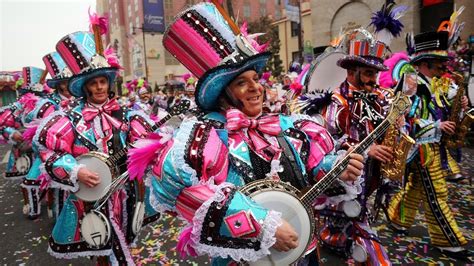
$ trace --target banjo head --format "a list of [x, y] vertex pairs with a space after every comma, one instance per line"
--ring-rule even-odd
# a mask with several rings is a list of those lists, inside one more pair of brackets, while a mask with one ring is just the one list
[[299, 191], [290, 185], [277, 181], [262, 180], [253, 182], [246, 186], [242, 192], [248, 195], [256, 202], [264, 207], [281, 213], [283, 218], [293, 227], [298, 234], [299, 240], [298, 247], [287, 252], [280, 252], [270, 247], [271, 254], [255, 262], [249, 262], [249, 265], [288, 265], [292, 264], [305, 254], [306, 250], [312, 239], [314, 228], [313, 215], [312, 211], [304, 206], [296, 195]]
[[96, 210], [92, 210], [92, 211], [86, 214], [81, 221], [81, 235], [84, 241], [92, 248], [99, 249], [105, 246], [109, 242], [111, 235], [111, 228], [110, 224], [108, 220], [104, 214]]
[[89, 153], [78, 157], [77, 162], [86, 166], [88, 170], [89, 170], [98, 174], [100, 178], [100, 182], [96, 187], [91, 188], [79, 182], [79, 190], [75, 194], [78, 198], [85, 201], [90, 202], [96, 201], [103, 197], [107, 192], [107, 187], [111, 184], [112, 180], [112, 174], [109, 167], [105, 162], [106, 160], [106, 156], [98, 154], [93, 153]]
[[142, 227], [143, 222], [145, 214], [145, 206], [144, 202], [138, 201], [136, 204], [133, 216], [132, 223], [132, 230], [133, 234], [137, 235]]
[[31, 166], [31, 162], [30, 157], [29, 157], [26, 155], [22, 155], [15, 160], [15, 166], [16, 170], [20, 173], [27, 173], [29, 170]]

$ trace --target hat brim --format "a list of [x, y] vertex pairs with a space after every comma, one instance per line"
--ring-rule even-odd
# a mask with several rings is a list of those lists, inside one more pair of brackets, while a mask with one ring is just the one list
[[452, 58], [449, 56], [440, 55], [438, 54], [427, 53], [425, 54], [421, 54], [414, 57], [410, 60], [410, 64], [412, 64], [416, 63], [420, 61], [427, 60], [435, 60], [448, 61]]
[[87, 81], [93, 78], [103, 76], [107, 77], [109, 83], [109, 87], [114, 82], [118, 72], [118, 68], [109, 67], [100, 68], [91, 70], [71, 77], [68, 84], [68, 88], [71, 94], [76, 97], [86, 97], [84, 86]]
[[199, 80], [196, 87], [195, 96], [196, 103], [198, 107], [205, 111], [213, 111], [217, 109], [217, 100], [222, 92], [232, 80], [247, 70], [254, 70], [258, 73], [260, 73], [266, 65], [271, 56], [271, 52], [265, 52], [250, 57], [241, 62], [233, 64], [227, 64], [216, 67], [207, 71]]
[[384, 71], [388, 70], [388, 67], [383, 64], [383, 62], [374, 59], [361, 57], [362, 56], [345, 56], [337, 61], [337, 65], [345, 69], [348, 69], [354, 66], [360, 66], [371, 67], [376, 69], [380, 71]]
[[47, 85], [51, 88], [56, 88], [60, 83], [64, 81], [68, 81], [70, 79], [68, 78], [58, 78], [56, 79], [49, 79], [46, 81]]

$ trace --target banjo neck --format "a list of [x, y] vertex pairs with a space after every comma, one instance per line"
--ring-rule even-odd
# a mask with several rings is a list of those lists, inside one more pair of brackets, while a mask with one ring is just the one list
[[348, 166], [351, 154], [355, 153], [360, 154], [364, 153], [376, 140], [382, 136], [391, 124], [387, 118], [373, 131], [361, 142], [350, 152], [346, 154], [342, 160], [336, 165], [321, 179], [309, 190], [300, 198], [303, 204], [307, 206], [311, 206], [315, 199], [322, 194], [325, 190], [329, 188], [333, 182], [337, 179], [346, 168]]
[[369, 147], [387, 131], [391, 124], [395, 123], [399, 116], [403, 115], [406, 110], [411, 106], [411, 103], [407, 96], [397, 93], [393, 102], [389, 113], [383, 122], [379, 125], [361, 142], [338, 163], [321, 179], [305, 193], [301, 197], [300, 199], [305, 206], [311, 206], [315, 199], [325, 191], [340, 175], [345, 169], [349, 163], [350, 155], [354, 153], [361, 154], [365, 152]]
[[[168, 114], [153, 125], [151, 129], [151, 133], [155, 131], [170, 119], [174, 116], [181, 114], [189, 108], [191, 102], [187, 101], [183, 101], [183, 102], [179, 104], [176, 106], [172, 107], [172, 110]], [[106, 162], [107, 165], [111, 166], [111, 167], [115, 165], [127, 154], [128, 150], [128, 149], [131, 145], [129, 142], [124, 148], [113, 154], [109, 156], [109, 157]]]

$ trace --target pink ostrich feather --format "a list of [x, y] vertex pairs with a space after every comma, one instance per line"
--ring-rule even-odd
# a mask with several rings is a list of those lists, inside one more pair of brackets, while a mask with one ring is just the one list
[[32, 93], [27, 93], [21, 97], [18, 101], [18, 102], [24, 106], [26, 110], [30, 111], [33, 110], [36, 104], [36, 103], [39, 99], [37, 96]]
[[91, 14], [91, 10], [89, 6], [88, 14], [89, 12], [90, 30], [91, 32], [95, 32], [93, 30], [93, 26], [95, 25], [99, 27], [100, 31], [100, 34], [103, 35], [107, 33], [108, 31], [108, 18], [105, 16], [99, 16], [97, 13], [93, 12]]
[[296, 95], [300, 95], [302, 91], [303, 87], [303, 85], [297, 82], [293, 82], [290, 86], [290, 90]]
[[399, 53], [394, 53], [390, 58], [384, 61], [384, 65], [386, 65], [389, 69], [386, 71], [380, 73], [379, 80], [379, 85], [386, 88], [390, 88], [396, 85], [396, 81], [393, 78], [392, 74], [396, 65], [401, 61], [403, 60], [407, 61], [411, 61], [406, 53], [407, 52], [397, 52]]
[[147, 167], [156, 157], [156, 153], [165, 146], [166, 142], [162, 143], [162, 136], [155, 133], [151, 133], [146, 139], [141, 139], [134, 143], [133, 148], [129, 150], [128, 155], [128, 169], [130, 180], [136, 180], [134, 179], [142, 180]]
[[31, 144], [34, 136], [37, 130], [38, 126], [36, 125], [29, 127], [24, 131], [22, 135], [23, 139], [26, 143]]
[[191, 238], [192, 234], [192, 231], [193, 227], [191, 226], [186, 227], [181, 233], [179, 237], [178, 242], [176, 249], [180, 254], [181, 258], [185, 258], [186, 255], [194, 256], [194, 257], [198, 255], [194, 248], [192, 246], [193, 242]]
[[114, 49], [110, 47], [104, 51], [104, 56], [111, 67], [114, 67], [119, 69], [123, 69], [123, 68], [120, 64], [120, 62], [116, 53]]
[[265, 52], [267, 49], [269, 45], [269, 42], [263, 43], [265, 44], [260, 44], [257, 42], [257, 38], [262, 35], [264, 35], [264, 33], [260, 33], [250, 34], [248, 32], [248, 26], [246, 21], [245, 21], [240, 28], [240, 30], [243, 36], [248, 39], [248, 40], [254, 49], [259, 53]]

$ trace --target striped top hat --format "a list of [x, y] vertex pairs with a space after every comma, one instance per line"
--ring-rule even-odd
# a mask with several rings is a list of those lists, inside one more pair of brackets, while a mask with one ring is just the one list
[[257, 51], [246, 36], [240, 30], [220, 5], [211, 3], [201, 3], [190, 7], [177, 15], [164, 34], [163, 41], [164, 47], [180, 61], [198, 80], [195, 96], [197, 105], [204, 111], [217, 110], [217, 101], [221, 93], [233, 79], [248, 70], [254, 70], [260, 74], [271, 55], [270, 53]]
[[23, 68], [22, 72], [23, 82], [21, 90], [24, 92], [28, 92], [28, 91], [36, 93], [40, 93], [44, 92], [44, 86], [43, 86], [46, 76], [49, 73], [45, 70], [40, 68], [28, 66]]
[[465, 24], [464, 22], [460, 23], [458, 22], [458, 18], [465, 8], [463, 5], [459, 9], [455, 9], [448, 20], [443, 21], [439, 26], [437, 31], [421, 33], [414, 36], [412, 34], [408, 34], [406, 39], [408, 52], [411, 57], [410, 63], [415, 63], [422, 60], [431, 60], [435, 59], [440, 60], [448, 60], [452, 59], [448, 55], [448, 48], [454, 44], [459, 38]]
[[66, 64], [59, 54], [56, 52], [51, 52], [43, 57], [43, 61], [45, 64], [47, 70], [52, 78], [46, 81], [49, 87], [54, 88], [61, 82], [69, 79], [72, 75], [72, 73], [66, 65]]
[[109, 79], [109, 84], [113, 83], [119, 70], [118, 67], [111, 66], [103, 55], [103, 51], [96, 46], [96, 42], [93, 34], [89, 32], [81, 31], [69, 34], [64, 37], [57, 43], [56, 48], [57, 51], [73, 74], [69, 81], [69, 89], [72, 95], [76, 97], [85, 97], [86, 95], [84, 86], [87, 81], [96, 77], [104, 76]]
[[413, 37], [411, 41], [414, 43], [410, 44], [410, 40], [411, 36], [408, 34], [407, 41], [407, 48], [408, 52], [411, 57], [410, 63], [414, 63], [418, 62], [422, 60], [432, 60], [436, 59], [441, 60], [449, 60], [448, 51], [448, 41], [449, 33], [446, 31], [442, 31], [438, 32], [427, 32], [419, 34]]
[[[359, 39], [355, 39], [356, 34], [353, 39], [349, 40], [347, 55], [337, 61], [337, 65], [345, 69], [355, 66], [360, 66], [371, 67], [376, 69], [380, 71], [384, 71], [388, 69], [383, 63], [383, 57], [387, 50], [387, 46], [382, 42], [375, 39], [370, 33], [363, 29], [355, 30], [355, 34], [359, 32], [363, 33], [363, 37]], [[350, 35], [354, 33], [347, 33]]]

